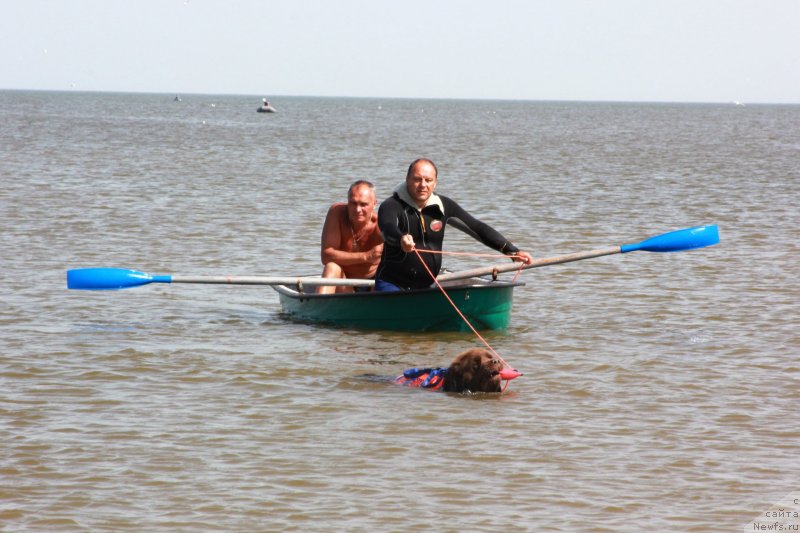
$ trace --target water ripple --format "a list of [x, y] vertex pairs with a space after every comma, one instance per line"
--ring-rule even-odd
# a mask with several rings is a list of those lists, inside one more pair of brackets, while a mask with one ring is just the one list
[[[421, 529], [596, 531], [736, 531], [797, 487], [798, 312], [796, 216], [798, 109], [792, 106], [762, 106], [485, 102], [480, 109], [467, 102], [290, 98], [273, 117], [257, 116], [248, 97], [188, 95], [178, 104], [165, 95], [62, 94], [0, 91], [0, 173], [11, 178], [0, 193], [5, 267], [0, 292], [0, 439], [6, 456], [0, 467], [0, 521], [14, 531], [378, 530]], [[716, 247], [677, 254], [630, 254], [528, 271], [515, 299], [511, 328], [486, 334], [491, 345], [524, 374], [502, 395], [447, 395], [396, 387], [389, 381], [408, 366], [441, 365], [479, 341], [465, 334], [362, 332], [291, 322], [282, 313], [270, 288], [154, 285], [115, 293], [66, 291], [64, 270], [87, 266], [120, 266], [158, 273], [279, 275], [317, 272], [321, 216], [356, 177], [374, 180], [382, 197], [400, 181], [410, 159], [426, 154], [440, 162], [440, 189], [539, 257], [612, 246], [695, 224], [719, 223], [723, 241]], [[467, 237], [448, 234], [451, 249], [476, 249]], [[476, 266], [459, 260], [448, 267]]]

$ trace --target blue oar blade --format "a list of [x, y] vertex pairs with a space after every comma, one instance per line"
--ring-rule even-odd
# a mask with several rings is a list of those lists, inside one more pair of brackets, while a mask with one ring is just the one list
[[135, 287], [155, 282], [171, 283], [171, 276], [152, 276], [143, 272], [118, 268], [85, 268], [67, 271], [67, 289], [90, 290], [112, 290]]
[[718, 228], [715, 224], [710, 226], [701, 226], [679, 230], [653, 237], [636, 244], [628, 244], [621, 246], [621, 252], [625, 253], [639, 250], [655, 252], [670, 252], [681, 251], [704, 247], [720, 243]]

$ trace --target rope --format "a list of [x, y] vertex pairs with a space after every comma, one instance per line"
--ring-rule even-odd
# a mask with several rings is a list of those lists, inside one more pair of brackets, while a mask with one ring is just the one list
[[[522, 259], [522, 256], [515, 254], [510, 255], [500, 254], [482, 253], [460, 252], [452, 252], [432, 250], [417, 250], [415, 247], [415, 251], [433, 254], [457, 256], [482, 257], [487, 258], [498, 258], [498, 257], [514, 259]], [[511, 281], [515, 282], [523, 269], [525, 264], [524, 262], [520, 262], [520, 266]], [[430, 271], [427, 272], [432, 275]]]
[[421, 252], [426, 253], [444, 255], [462, 256], [479, 257], [489, 257], [493, 258], [497, 257], [508, 258], [520, 257], [516, 255], [512, 255], [508, 256], [504, 254], [484, 253], [462, 252], [457, 252], [445, 251], [422, 249]]
[[[466, 317], [456, 305], [436, 278], [420, 255], [420, 250], [413, 248], [420, 262], [431, 277], [435, 284], [458, 314], [471, 330], [486, 347], [490, 353], [494, 355], [506, 368], [512, 368], [491, 346], [485, 339], [473, 326]], [[428, 250], [421, 250], [422, 252], [431, 253], [437, 253], [447, 255], [466, 255], [487, 257], [485, 256], [496, 257], [496, 254], [475, 254], [459, 252], [448, 252]], [[505, 385], [502, 390], [504, 393], [511, 380], [505, 380]], [[522, 268], [517, 271], [517, 275], [521, 272]], [[511, 257], [519, 257], [517, 256], [508, 256]]]

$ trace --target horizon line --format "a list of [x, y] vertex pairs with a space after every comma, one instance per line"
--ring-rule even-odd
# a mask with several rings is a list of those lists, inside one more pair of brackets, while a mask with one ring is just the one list
[[[313, 94], [275, 94], [268, 97], [272, 99], [279, 98], [320, 98], [406, 100], [425, 100], [429, 101], [442, 100], [466, 101], [505, 102], [576, 103], [665, 104], [700, 104], [737, 105], [741, 106], [752, 105], [798, 105], [800, 102], [772, 102], [728, 100], [646, 100], [592, 99], [510, 98], [470, 97], [376, 96], [323, 95]], [[7, 92], [81, 93], [120, 94], [162, 95], [183, 96], [228, 96], [262, 98], [265, 96], [254, 93], [241, 93], [175, 92], [153, 91], [80, 89], [74, 88], [60, 89], [2, 88], [0, 91]]]

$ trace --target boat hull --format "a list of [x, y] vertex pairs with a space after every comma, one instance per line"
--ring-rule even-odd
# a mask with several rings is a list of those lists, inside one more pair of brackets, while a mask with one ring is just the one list
[[[324, 295], [312, 293], [299, 292], [294, 288], [280, 285], [273, 288], [278, 292], [283, 313], [289, 317], [296, 320], [362, 329], [408, 331], [470, 331], [469, 327], [437, 288], [414, 291], [392, 292], [367, 292]], [[459, 309], [477, 330], [505, 330], [510, 322], [514, 287], [524, 285], [519, 282], [490, 281], [479, 277], [446, 286], [447, 293]]]

